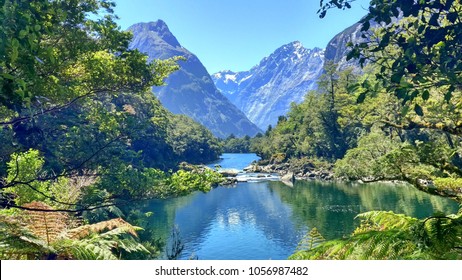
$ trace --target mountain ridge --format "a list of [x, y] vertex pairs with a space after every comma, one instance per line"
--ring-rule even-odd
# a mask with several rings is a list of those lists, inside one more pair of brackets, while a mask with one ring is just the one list
[[271, 54], [263, 59], [256, 65], [247, 71], [234, 72], [229, 70], [218, 72], [212, 75], [216, 85], [228, 99], [246, 114], [248, 118], [264, 130], [270, 125], [275, 125], [279, 116], [287, 113], [292, 102], [300, 103], [308, 91], [313, 90], [317, 88], [316, 80], [321, 75], [324, 62], [324, 50], [319, 48], [309, 49], [305, 48], [298, 40], [284, 45], [277, 49]]
[[180, 69], [169, 76], [166, 80], [166, 86], [152, 88], [153, 92], [165, 107], [173, 113], [186, 115], [210, 129], [215, 136], [224, 138], [232, 134], [239, 136], [253, 136], [261, 131], [252, 122], [217, 89], [210, 75], [197, 56], [184, 48], [170, 31], [165, 21], [160, 20], [153, 22], [135, 24], [127, 28], [134, 34], [130, 47], [147, 54], [150, 60], [155, 59], [167, 59], [176, 56], [183, 56], [187, 61], [179, 61]]

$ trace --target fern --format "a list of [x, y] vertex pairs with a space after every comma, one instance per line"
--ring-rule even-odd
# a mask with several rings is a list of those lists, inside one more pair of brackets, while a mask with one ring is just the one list
[[123, 231], [129, 233], [134, 236], [137, 236], [136, 231], [140, 229], [140, 228], [132, 226], [132, 225], [120, 218], [116, 218], [110, 220], [97, 223], [89, 225], [85, 225], [65, 232], [65, 237], [72, 239], [81, 239], [93, 233], [99, 233], [103, 232], [107, 230], [111, 230], [116, 228], [123, 229]]
[[320, 244], [325, 241], [324, 237], [320, 234], [316, 227], [313, 228], [313, 229], [309, 231], [299, 243], [295, 251], [311, 250], [318, 246]]
[[150, 252], [137, 241], [136, 231], [142, 229], [132, 225], [120, 218], [74, 228], [75, 220], [65, 214], [58, 212], [48, 212], [39, 210], [52, 210], [51, 207], [41, 202], [33, 202], [25, 206], [36, 209], [37, 211], [23, 211], [15, 217], [0, 214], [0, 256], [4, 259], [88, 259], [92, 260], [103, 259], [118, 259], [126, 253], [139, 253], [146, 254]]
[[292, 255], [289, 259], [462, 259], [462, 238], [462, 214], [446, 216], [441, 214], [422, 220], [391, 212], [374, 211], [357, 215], [361, 220], [361, 224], [350, 237], [338, 240], [327, 241], [314, 247], [306, 246]]
[[21, 217], [2, 215], [0, 215], [0, 259], [26, 259], [35, 258], [36, 252], [40, 252], [42, 255], [50, 253], [54, 253], [54, 249], [47, 244], [44, 240], [34, 235], [29, 229], [25, 227]]
[[93, 260], [114, 260], [118, 259], [112, 249], [115, 243], [102, 240], [98, 240], [98, 238], [93, 239], [75, 240], [62, 240], [56, 244], [59, 249], [59, 259], [70, 259]]
[[389, 212], [383, 211], [371, 211], [357, 215], [357, 218], [361, 219], [362, 223], [369, 225], [378, 230], [404, 229], [409, 227], [419, 221], [415, 218], [414, 218], [401, 214], [396, 214], [390, 211]]
[[[31, 211], [26, 211], [26, 215], [28, 219], [27, 227], [38, 237], [46, 241], [48, 245], [57, 239], [60, 234], [67, 229], [67, 224], [65, 223], [69, 220], [68, 216], [63, 213], [57, 212]], [[35, 201], [24, 205], [24, 206], [32, 209], [45, 210], [53, 210], [51, 207], [44, 203]]]

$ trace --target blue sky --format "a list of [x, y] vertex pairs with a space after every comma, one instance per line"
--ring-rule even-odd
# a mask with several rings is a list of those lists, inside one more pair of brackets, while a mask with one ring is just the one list
[[357, 21], [366, 14], [369, 0], [358, 0], [354, 3], [352, 9], [343, 11], [332, 10], [324, 19], [320, 19], [316, 13], [319, 8], [319, 0], [166, 0], [115, 0], [117, 6], [114, 11], [120, 18], [119, 23], [124, 30], [134, 23], [154, 21], [161, 19], [165, 21], [182, 46], [196, 54], [211, 74], [221, 70], [228, 70], [239, 71], [248, 70], [279, 47], [293, 41], [299, 41], [307, 48], [319, 47], [324, 48], [332, 37]]

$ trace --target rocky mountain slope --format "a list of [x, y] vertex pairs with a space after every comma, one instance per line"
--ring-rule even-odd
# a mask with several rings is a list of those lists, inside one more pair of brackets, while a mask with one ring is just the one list
[[215, 136], [224, 138], [232, 134], [239, 136], [253, 136], [260, 131], [252, 122], [217, 89], [205, 67], [195, 55], [183, 47], [169, 30], [165, 22], [160, 20], [155, 22], [135, 24], [128, 29], [133, 32], [134, 36], [130, 47], [138, 49], [142, 52], [147, 53], [150, 59], [166, 59], [175, 56], [183, 56], [187, 60], [179, 62], [181, 69], [170, 75], [166, 82], [166, 86], [158, 87], [153, 89], [154, 93], [165, 107], [175, 114], [183, 114], [188, 116], [210, 129]]
[[246, 116], [260, 128], [266, 130], [269, 125], [275, 125], [279, 116], [285, 115], [288, 111], [292, 102], [298, 103], [302, 101], [307, 92], [317, 88], [316, 82], [318, 78], [322, 73], [322, 69], [324, 62], [324, 50], [317, 48], [311, 50], [306, 48], [299, 42], [293, 42], [279, 48], [269, 56], [265, 58], [257, 65], [248, 71], [241, 72], [223, 71], [213, 74], [212, 77], [216, 85], [230, 101], [246, 114]]
[[[360, 71], [360, 67], [357, 61], [353, 60], [347, 61], [346, 58], [349, 51], [347, 45], [350, 41], [355, 44], [365, 41], [365, 39], [361, 37], [362, 34], [360, 30], [362, 26], [360, 23], [356, 23], [339, 33], [330, 40], [326, 47], [325, 56], [326, 61], [331, 60], [338, 65], [338, 69], [341, 71], [351, 67], [355, 69], [356, 71]], [[373, 27], [376, 24], [372, 24]]]

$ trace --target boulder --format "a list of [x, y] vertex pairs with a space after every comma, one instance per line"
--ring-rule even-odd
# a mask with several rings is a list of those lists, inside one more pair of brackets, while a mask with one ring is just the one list
[[262, 171], [262, 169], [259, 165], [253, 164], [252, 164], [248, 166], [243, 169], [243, 171], [253, 173], [257, 173]]
[[218, 172], [225, 177], [235, 177], [239, 174], [239, 170], [235, 169], [221, 169], [223, 170], [219, 170]]
[[281, 182], [288, 186], [293, 187], [293, 185], [295, 181], [295, 174], [292, 172], [288, 172], [288, 173], [280, 178]]

